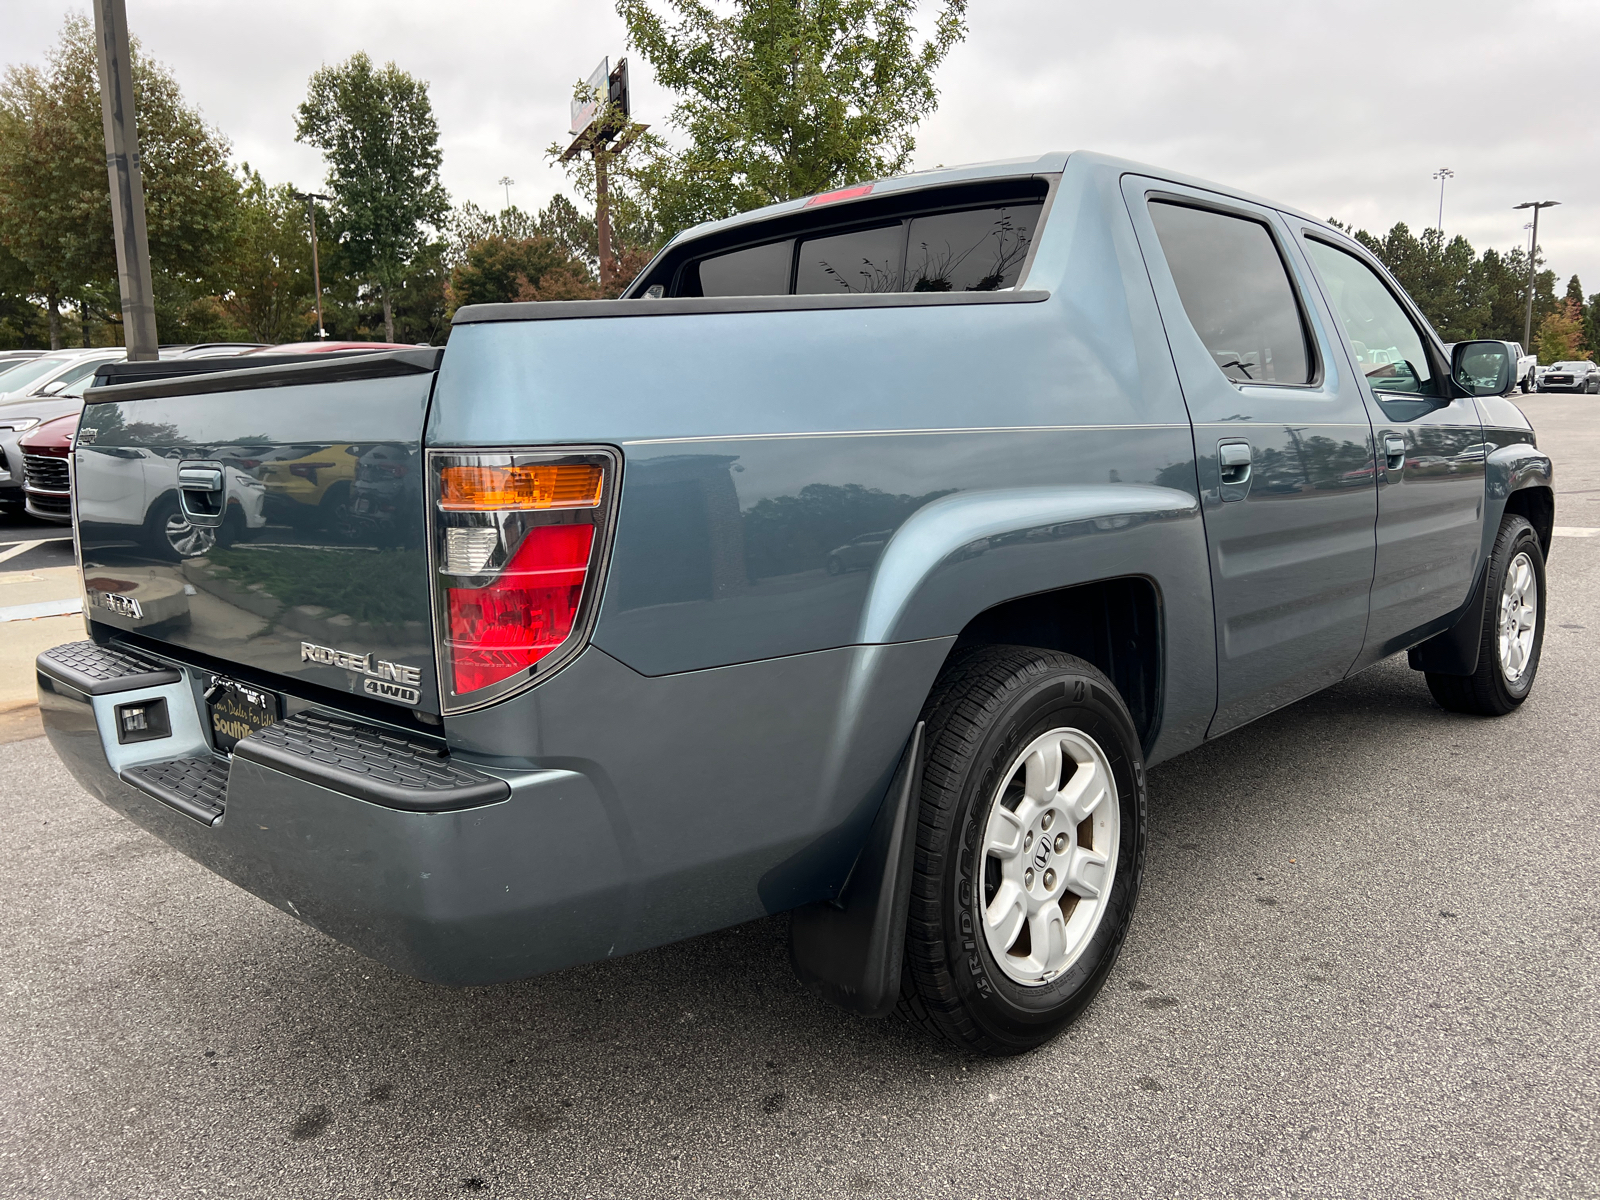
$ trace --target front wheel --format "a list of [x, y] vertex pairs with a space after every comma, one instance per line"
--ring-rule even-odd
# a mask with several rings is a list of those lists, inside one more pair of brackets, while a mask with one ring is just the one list
[[901, 1013], [964, 1048], [1002, 1055], [1023, 1053], [1051, 1039], [1088, 1005], [1109, 975], [1132, 917], [1144, 865], [1146, 806], [1143, 759], [1133, 721], [1112, 683], [1092, 665], [1066, 654], [1027, 647], [983, 646], [963, 651], [948, 664], [924, 709], [927, 740], [901, 999]]
[[1503, 520], [1489, 560], [1486, 597], [1477, 668], [1472, 676], [1425, 674], [1428, 687], [1437, 702], [1450, 711], [1489, 716], [1505, 715], [1521, 704], [1531, 691], [1540, 661], [1545, 618], [1545, 562], [1539, 539], [1529, 521], [1512, 514]]

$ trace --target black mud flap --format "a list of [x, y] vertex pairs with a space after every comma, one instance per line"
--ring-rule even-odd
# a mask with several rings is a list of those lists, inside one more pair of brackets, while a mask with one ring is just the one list
[[791, 960], [798, 976], [813, 993], [848, 1011], [871, 1017], [886, 1016], [895, 1008], [899, 995], [922, 775], [924, 723], [918, 722], [866, 841], [837, 900], [809, 904], [792, 912], [790, 935]]
[[1413, 670], [1445, 675], [1470, 676], [1476, 672], [1482, 638], [1489, 562], [1485, 561], [1476, 586], [1466, 606], [1452, 626], [1409, 650], [1408, 663]]

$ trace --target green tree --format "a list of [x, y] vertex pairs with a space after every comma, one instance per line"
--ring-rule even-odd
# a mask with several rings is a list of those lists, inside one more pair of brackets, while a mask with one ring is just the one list
[[[99, 320], [119, 325], [121, 319], [100, 102], [95, 34], [85, 16], [68, 16], [58, 45], [47, 55], [46, 67], [10, 66], [0, 84], [0, 243], [21, 263], [46, 305], [52, 348], [62, 343], [61, 305], [69, 302]], [[170, 71], [145, 57], [134, 38], [131, 53], [149, 246], [156, 294], [158, 324], [168, 338], [197, 312], [203, 316], [233, 233], [238, 185], [227, 163], [229, 143], [186, 104]]]
[[1593, 352], [1583, 349], [1583, 323], [1580, 305], [1572, 299], [1564, 299], [1556, 310], [1547, 315], [1538, 327], [1537, 336], [1538, 355], [1542, 363], [1551, 363], [1591, 358]]
[[917, 0], [737, 0], [717, 6], [698, 0], [616, 0], [633, 46], [652, 64], [658, 82], [681, 97], [669, 119], [689, 140], [680, 152], [659, 151], [639, 168], [659, 227], [669, 234], [694, 223], [907, 169], [915, 145], [913, 128], [937, 107], [934, 71], [965, 34], [966, 0], [942, 0], [930, 38], [919, 46], [913, 24]]
[[322, 149], [328, 168], [327, 185], [334, 198], [334, 235], [350, 268], [375, 282], [382, 306], [386, 338], [394, 341], [393, 290], [400, 286], [408, 265], [430, 242], [429, 229], [441, 225], [449, 210], [448, 197], [438, 177], [442, 156], [426, 84], [390, 63], [378, 70], [365, 53], [357, 53], [344, 63], [315, 71], [297, 115], [297, 139]]
[[1600, 351], [1600, 292], [1590, 296], [1584, 310], [1584, 344], [1591, 352]]
[[313, 286], [306, 210], [288, 185], [268, 186], [260, 174], [244, 163], [236, 241], [225, 272], [226, 291], [222, 299], [222, 309], [248, 340], [275, 343], [299, 340], [309, 333]]
[[43, 310], [32, 299], [32, 277], [24, 265], [0, 244], [0, 349], [40, 348], [48, 341], [48, 327]]
[[516, 239], [493, 233], [467, 248], [462, 261], [452, 270], [450, 278], [450, 312], [464, 305], [515, 301], [531, 290], [536, 291], [546, 274], [572, 264], [571, 256], [553, 239], [538, 235]]

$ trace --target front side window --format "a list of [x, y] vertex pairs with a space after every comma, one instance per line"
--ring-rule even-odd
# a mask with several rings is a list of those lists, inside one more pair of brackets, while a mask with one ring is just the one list
[[1154, 201], [1148, 208], [1188, 319], [1225, 377], [1236, 382], [1305, 385], [1312, 380], [1312, 362], [1302, 316], [1284, 264], [1268, 228], [1259, 221], [1168, 202]]
[[1392, 293], [1375, 272], [1353, 254], [1309, 237], [1305, 243], [1309, 255], [1328, 292], [1328, 299], [1347, 336], [1359, 368], [1375, 391], [1406, 395], [1437, 396], [1440, 390], [1419, 332]]

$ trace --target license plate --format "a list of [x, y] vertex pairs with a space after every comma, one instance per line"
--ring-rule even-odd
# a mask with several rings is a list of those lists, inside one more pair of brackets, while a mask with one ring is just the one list
[[207, 694], [207, 707], [214, 747], [228, 754], [242, 738], [279, 720], [281, 715], [281, 701], [276, 694], [236, 681], [214, 676]]

